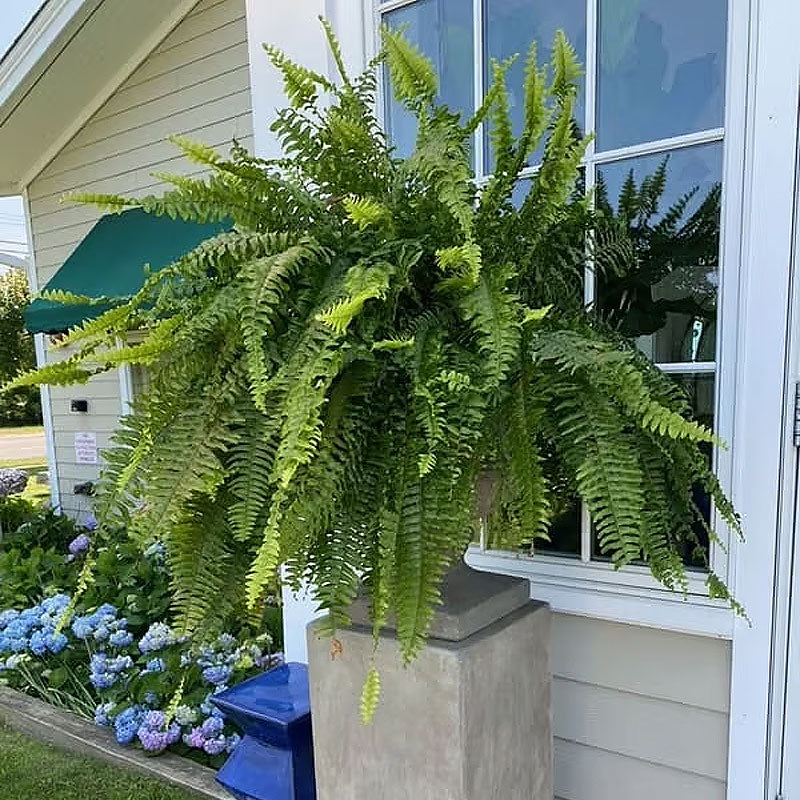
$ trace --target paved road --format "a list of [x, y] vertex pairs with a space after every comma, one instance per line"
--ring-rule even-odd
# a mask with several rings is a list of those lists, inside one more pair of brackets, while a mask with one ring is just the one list
[[0, 436], [0, 462], [18, 459], [45, 458], [45, 440], [44, 433], [36, 433], [34, 434], [23, 434], [11, 436]]

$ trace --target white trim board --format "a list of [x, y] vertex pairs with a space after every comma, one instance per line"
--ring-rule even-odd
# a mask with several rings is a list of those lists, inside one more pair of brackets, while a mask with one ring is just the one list
[[[50, 387], [42, 384], [40, 391], [43, 421], [46, 443], [46, 453], [50, 484], [51, 505], [56, 510], [60, 509], [61, 502], [56, 454], [56, 450]], [[26, 188], [23, 193], [24, 217], [27, 243], [30, 255], [28, 260], [27, 271], [30, 292], [33, 294], [39, 291], [36, 267], [34, 242], [32, 230], [29, 196]], [[34, 338], [35, 343], [37, 367], [46, 364], [46, 342], [44, 334], [36, 334]]]

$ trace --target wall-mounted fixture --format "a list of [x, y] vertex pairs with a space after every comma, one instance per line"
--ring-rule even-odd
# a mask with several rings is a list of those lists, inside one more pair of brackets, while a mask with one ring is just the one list
[[70, 404], [70, 408], [72, 412], [84, 413], [88, 413], [88, 400], [84, 399], [73, 399]]

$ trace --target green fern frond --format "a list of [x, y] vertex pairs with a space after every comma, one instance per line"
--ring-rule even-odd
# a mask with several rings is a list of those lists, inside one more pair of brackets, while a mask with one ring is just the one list
[[369, 724], [373, 719], [380, 701], [381, 687], [380, 673], [375, 666], [372, 666], [368, 672], [362, 691], [359, 706], [359, 710], [361, 719], [364, 724]]
[[223, 160], [213, 147], [204, 144], [193, 140], [185, 136], [177, 135], [173, 135], [169, 137], [169, 141], [178, 147], [189, 161], [204, 166], [211, 167], [215, 167], [221, 164]]
[[552, 51], [553, 84], [552, 89], [553, 94], [560, 98], [566, 97], [577, 93], [578, 82], [584, 74], [575, 49], [569, 42], [563, 30], [558, 30], [556, 35]]
[[175, 628], [179, 635], [190, 635], [204, 624], [208, 625], [218, 617], [219, 598], [230, 556], [226, 546], [228, 538], [224, 507], [220, 504], [211, 502], [207, 497], [199, 496], [190, 500], [185, 507], [185, 515], [172, 527], [169, 539], [168, 562], [171, 575]]
[[401, 31], [392, 30], [384, 25], [381, 30], [382, 41], [386, 56], [386, 63], [389, 68], [394, 93], [396, 98], [408, 106], [414, 108], [421, 104], [431, 104], [438, 91], [438, 79], [432, 62], [415, 46], [406, 39]]
[[346, 198], [342, 201], [347, 213], [348, 218], [362, 230], [372, 226], [376, 226], [390, 219], [390, 214], [387, 208], [377, 201], [370, 198], [363, 197], [361, 198]]
[[319, 87], [328, 92], [336, 91], [332, 83], [324, 76], [310, 69], [304, 67], [289, 59], [281, 49], [273, 45], [263, 44], [264, 49], [273, 65], [282, 73], [286, 97], [294, 108], [310, 106], [316, 101]]
[[62, 386], [87, 383], [93, 375], [97, 373], [98, 369], [86, 369], [83, 364], [84, 358], [79, 354], [59, 362], [48, 364], [21, 374], [9, 382], [0, 387], [0, 393], [6, 393], [21, 387], [43, 384]]

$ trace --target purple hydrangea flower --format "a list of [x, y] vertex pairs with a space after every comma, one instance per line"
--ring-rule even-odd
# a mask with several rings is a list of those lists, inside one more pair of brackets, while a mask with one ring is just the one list
[[219, 736], [211, 739], [206, 739], [203, 745], [203, 750], [210, 755], [218, 755], [226, 751], [227, 747], [227, 739], [223, 736]]
[[73, 539], [68, 546], [69, 552], [72, 556], [77, 556], [86, 553], [90, 547], [91, 541], [90, 537], [87, 534], [83, 533]]
[[195, 727], [189, 732], [191, 733], [183, 735], [183, 740], [186, 745], [192, 748], [198, 749], [202, 749], [205, 741], [205, 736], [204, 736], [201, 728]]
[[203, 734], [205, 738], [212, 738], [218, 736], [222, 733], [224, 725], [223, 721], [221, 719], [214, 717], [209, 717], [202, 723], [201, 728]]

